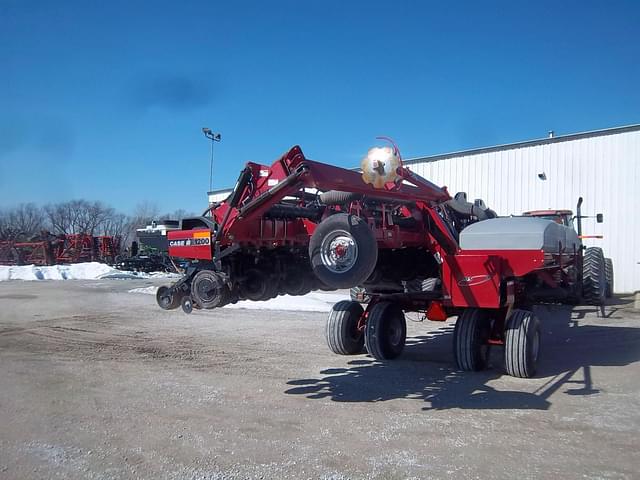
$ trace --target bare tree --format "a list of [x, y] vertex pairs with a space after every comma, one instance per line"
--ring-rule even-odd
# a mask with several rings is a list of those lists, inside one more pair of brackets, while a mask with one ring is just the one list
[[63, 234], [72, 233], [72, 225], [74, 222], [75, 215], [70, 206], [69, 202], [65, 203], [45, 205], [44, 210], [49, 229], [54, 233], [59, 234]]
[[72, 201], [51, 205], [47, 205], [44, 210], [50, 228], [54, 233], [69, 234], [73, 234], [84, 233], [92, 235], [100, 233], [103, 226], [106, 222], [116, 214], [113, 208], [106, 206], [100, 202], [89, 202], [85, 200], [72, 200]]
[[45, 221], [44, 215], [41, 209], [31, 202], [26, 204], [21, 204], [14, 208], [0, 212], [0, 238], [12, 240], [18, 238], [27, 239], [39, 234], [44, 227]]
[[126, 244], [135, 237], [135, 229], [144, 227], [152, 221], [167, 218], [177, 219], [190, 215], [184, 210], [178, 210], [166, 216], [159, 216], [159, 210], [156, 204], [149, 202], [139, 204], [131, 217], [121, 213], [99, 201], [89, 201], [81, 199], [47, 205], [41, 208], [33, 204], [23, 204], [11, 209], [0, 210], [0, 239], [14, 239], [19, 236], [26, 238], [32, 237], [44, 230], [48, 230], [55, 234], [78, 234], [83, 233], [95, 236], [102, 235], [121, 237], [122, 244]]
[[92, 235], [97, 234], [107, 220], [115, 214], [113, 208], [107, 207], [100, 202], [94, 202], [92, 203], [82, 200], [71, 202], [76, 214], [74, 227], [75, 233], [84, 233]]
[[159, 216], [159, 209], [157, 204], [150, 202], [146, 201], [146, 202], [139, 203], [136, 207], [132, 216], [132, 226], [135, 228], [141, 228], [145, 226], [154, 220], [157, 220]]
[[131, 219], [127, 216], [121, 213], [115, 213], [115, 212], [105, 219], [100, 229], [100, 234], [111, 236], [119, 236], [123, 245], [127, 244], [132, 234]]
[[6, 240], [10, 239], [12, 234], [12, 230], [8, 220], [8, 212], [5, 210], [0, 210], [0, 240]]
[[160, 216], [159, 218], [165, 220], [179, 220], [183, 218], [192, 217], [197, 215], [192, 212], [190, 212], [184, 209], [177, 209], [175, 211], [161, 215]]

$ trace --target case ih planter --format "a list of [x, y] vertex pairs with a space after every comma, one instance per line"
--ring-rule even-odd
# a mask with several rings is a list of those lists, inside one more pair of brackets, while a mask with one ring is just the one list
[[182, 280], [158, 290], [157, 299], [161, 308], [172, 309], [181, 306], [187, 314], [194, 308], [214, 308], [243, 299], [263, 301], [281, 294], [302, 295], [313, 289], [357, 288], [356, 300], [338, 302], [330, 313], [326, 331], [329, 348], [337, 354], [359, 354], [365, 345], [369, 354], [382, 361], [398, 357], [405, 345], [406, 327], [404, 311], [424, 312], [430, 320], [444, 321], [451, 316], [458, 316], [453, 336], [456, 363], [463, 370], [479, 370], [487, 366], [489, 346], [504, 346], [506, 372], [522, 378], [534, 375], [540, 349], [540, 323], [530, 308], [541, 301], [575, 303], [587, 299], [590, 303], [601, 304], [604, 297], [604, 269], [587, 269], [594, 249], [584, 249], [574, 229], [540, 218], [499, 218], [479, 200], [470, 203], [463, 192], [455, 196], [403, 167], [397, 149], [389, 147], [372, 149], [363, 162], [361, 173], [307, 160], [297, 145], [269, 167], [248, 162], [227, 200], [211, 206], [202, 217], [182, 219], [180, 230], [168, 232], [170, 256], [192, 259]]

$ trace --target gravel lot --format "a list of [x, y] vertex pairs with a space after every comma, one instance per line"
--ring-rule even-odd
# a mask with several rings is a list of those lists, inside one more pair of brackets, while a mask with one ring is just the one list
[[479, 373], [456, 372], [451, 353], [452, 323], [408, 323], [408, 345], [400, 360], [382, 364], [365, 355], [343, 357], [330, 354], [323, 338], [325, 314], [227, 309], [183, 315], [181, 311], [161, 312], [152, 296], [127, 291], [151, 285], [150, 281], [105, 280], [101, 281], [9, 282], [0, 283], [0, 479], [108, 479], [137, 478], [160, 479], [321, 478], [325, 479], [486, 478], [640, 478], [640, 313], [632, 311], [631, 297], [617, 298], [607, 308], [607, 318], [597, 318], [594, 308], [539, 308], [544, 328], [543, 359], [536, 379], [515, 379], [501, 374], [499, 350], [493, 356], [494, 369]]

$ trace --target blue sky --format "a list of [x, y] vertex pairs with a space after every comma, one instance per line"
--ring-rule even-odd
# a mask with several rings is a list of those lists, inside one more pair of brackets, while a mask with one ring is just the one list
[[200, 131], [204, 125], [222, 133], [222, 142], [216, 145], [215, 189], [232, 185], [246, 160], [270, 163], [293, 144], [300, 144], [309, 158], [353, 168], [379, 134], [394, 137], [405, 158], [542, 137], [551, 129], [561, 134], [640, 122], [640, 1], [504, 2], [333, 1], [313, 2], [40, 1], [0, 0], [0, 208], [28, 201], [41, 203], [79, 198], [101, 200], [127, 213], [142, 201], [155, 202], [163, 212], [181, 208], [200, 212], [207, 203], [209, 144]]

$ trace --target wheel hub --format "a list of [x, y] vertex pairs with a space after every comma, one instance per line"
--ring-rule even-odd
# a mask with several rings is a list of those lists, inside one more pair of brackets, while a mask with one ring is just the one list
[[342, 230], [338, 230], [326, 236], [321, 245], [321, 258], [323, 263], [326, 268], [335, 273], [342, 273], [347, 271], [353, 267], [358, 257], [358, 247], [353, 237], [347, 232]]
[[347, 253], [347, 249], [348, 247], [344, 244], [340, 243], [335, 246], [335, 254], [338, 258], [342, 258]]
[[201, 298], [205, 299], [210, 302], [217, 294], [217, 286], [209, 279], [204, 279], [197, 283], [197, 290]]

